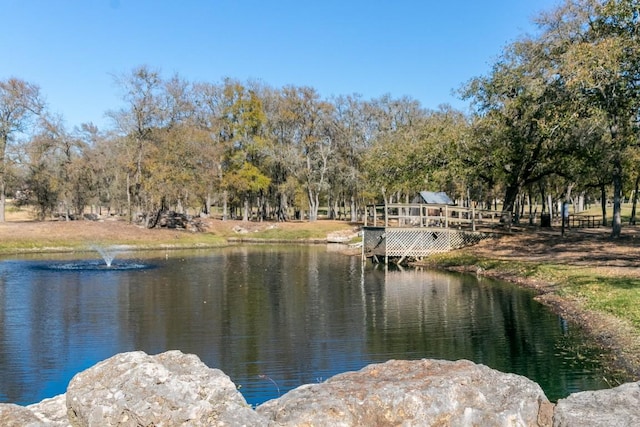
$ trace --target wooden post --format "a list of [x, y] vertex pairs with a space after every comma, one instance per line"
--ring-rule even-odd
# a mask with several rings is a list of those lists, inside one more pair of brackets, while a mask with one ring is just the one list
[[364, 227], [367, 227], [368, 212], [369, 208], [366, 204], [365, 206], [365, 210], [364, 221]]
[[475, 214], [475, 209], [473, 205], [471, 209], [472, 219], [471, 218], [472, 227], [472, 231], [476, 231]]
[[385, 201], [384, 209], [385, 227], [388, 227], [388, 208], [386, 200]]
[[448, 215], [449, 217], [448, 210], [448, 205], [445, 205], [445, 228], [447, 229], [449, 228], [448, 221]]

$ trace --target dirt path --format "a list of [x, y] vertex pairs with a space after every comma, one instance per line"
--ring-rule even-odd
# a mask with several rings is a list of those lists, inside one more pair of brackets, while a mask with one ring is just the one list
[[612, 273], [628, 276], [640, 277], [640, 270], [638, 263], [640, 256], [640, 231], [634, 228], [624, 229], [622, 237], [614, 239], [610, 238], [610, 230], [605, 228], [572, 230], [563, 235], [557, 231], [527, 233], [529, 232], [518, 232], [492, 240], [486, 240], [474, 247], [474, 252], [485, 257], [506, 260], [512, 259], [596, 267], [606, 269]]

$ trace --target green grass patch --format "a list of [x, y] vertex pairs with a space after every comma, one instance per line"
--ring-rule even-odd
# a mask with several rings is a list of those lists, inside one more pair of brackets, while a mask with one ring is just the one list
[[635, 278], [615, 277], [607, 277], [596, 274], [592, 271], [587, 270], [581, 274], [572, 274], [562, 285], [562, 290], [565, 295], [573, 296], [583, 301], [588, 308], [613, 315], [631, 322], [636, 328], [640, 329], [640, 280]]
[[305, 223], [300, 227], [280, 227], [277, 223], [270, 225], [268, 223], [257, 229], [241, 234], [235, 233], [226, 235], [226, 237], [233, 237], [251, 239], [262, 239], [269, 240], [292, 241], [326, 240], [328, 234], [333, 232], [349, 230], [353, 229], [347, 222], [342, 225], [338, 225], [334, 222], [328, 222], [318, 221], [311, 223], [312, 222]]
[[91, 241], [86, 238], [70, 236], [57, 238], [44, 237], [36, 240], [4, 239], [0, 242], [0, 254], [5, 254], [44, 251], [49, 250], [72, 251], [77, 251], [86, 250], [94, 244], [107, 245], [129, 245], [138, 247], [142, 249], [150, 249], [164, 247], [185, 247], [212, 246], [221, 246], [227, 243], [226, 238], [209, 233], [192, 233], [183, 231], [179, 231], [174, 233], [167, 233], [160, 238], [152, 240], [140, 238], [122, 236], [110, 238], [102, 238], [98, 241]]
[[295, 230], [286, 230], [275, 228], [253, 232], [243, 235], [252, 238], [276, 240], [285, 240], [289, 241], [317, 239], [326, 239], [327, 235], [326, 230], [315, 230], [311, 229]]

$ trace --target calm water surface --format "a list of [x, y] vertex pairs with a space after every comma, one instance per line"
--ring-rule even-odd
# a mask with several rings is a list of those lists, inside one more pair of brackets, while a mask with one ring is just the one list
[[138, 350], [153, 354], [173, 349], [196, 354], [209, 366], [221, 369], [238, 385], [249, 404], [258, 404], [305, 383], [319, 382], [333, 375], [391, 359], [468, 359], [502, 371], [524, 375], [539, 383], [552, 401], [579, 390], [607, 388], [602, 367], [589, 356], [589, 348], [576, 331], [535, 301], [529, 291], [472, 276], [420, 270], [387, 271], [343, 255], [327, 251], [325, 247], [291, 246], [249, 246], [210, 250], [119, 254], [112, 269], [103, 269], [97, 258], [81, 259], [57, 256], [0, 259], [0, 402], [28, 404], [63, 393], [73, 375], [117, 353]]

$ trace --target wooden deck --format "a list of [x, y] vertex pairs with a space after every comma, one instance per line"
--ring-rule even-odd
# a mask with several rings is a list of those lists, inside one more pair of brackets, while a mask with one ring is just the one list
[[491, 235], [491, 230], [500, 224], [501, 212], [489, 211], [446, 205], [404, 204], [368, 205], [363, 230], [362, 258], [371, 258], [376, 262], [389, 262], [389, 260], [399, 264], [411, 259], [419, 259], [436, 253], [445, 252], [473, 244]]

